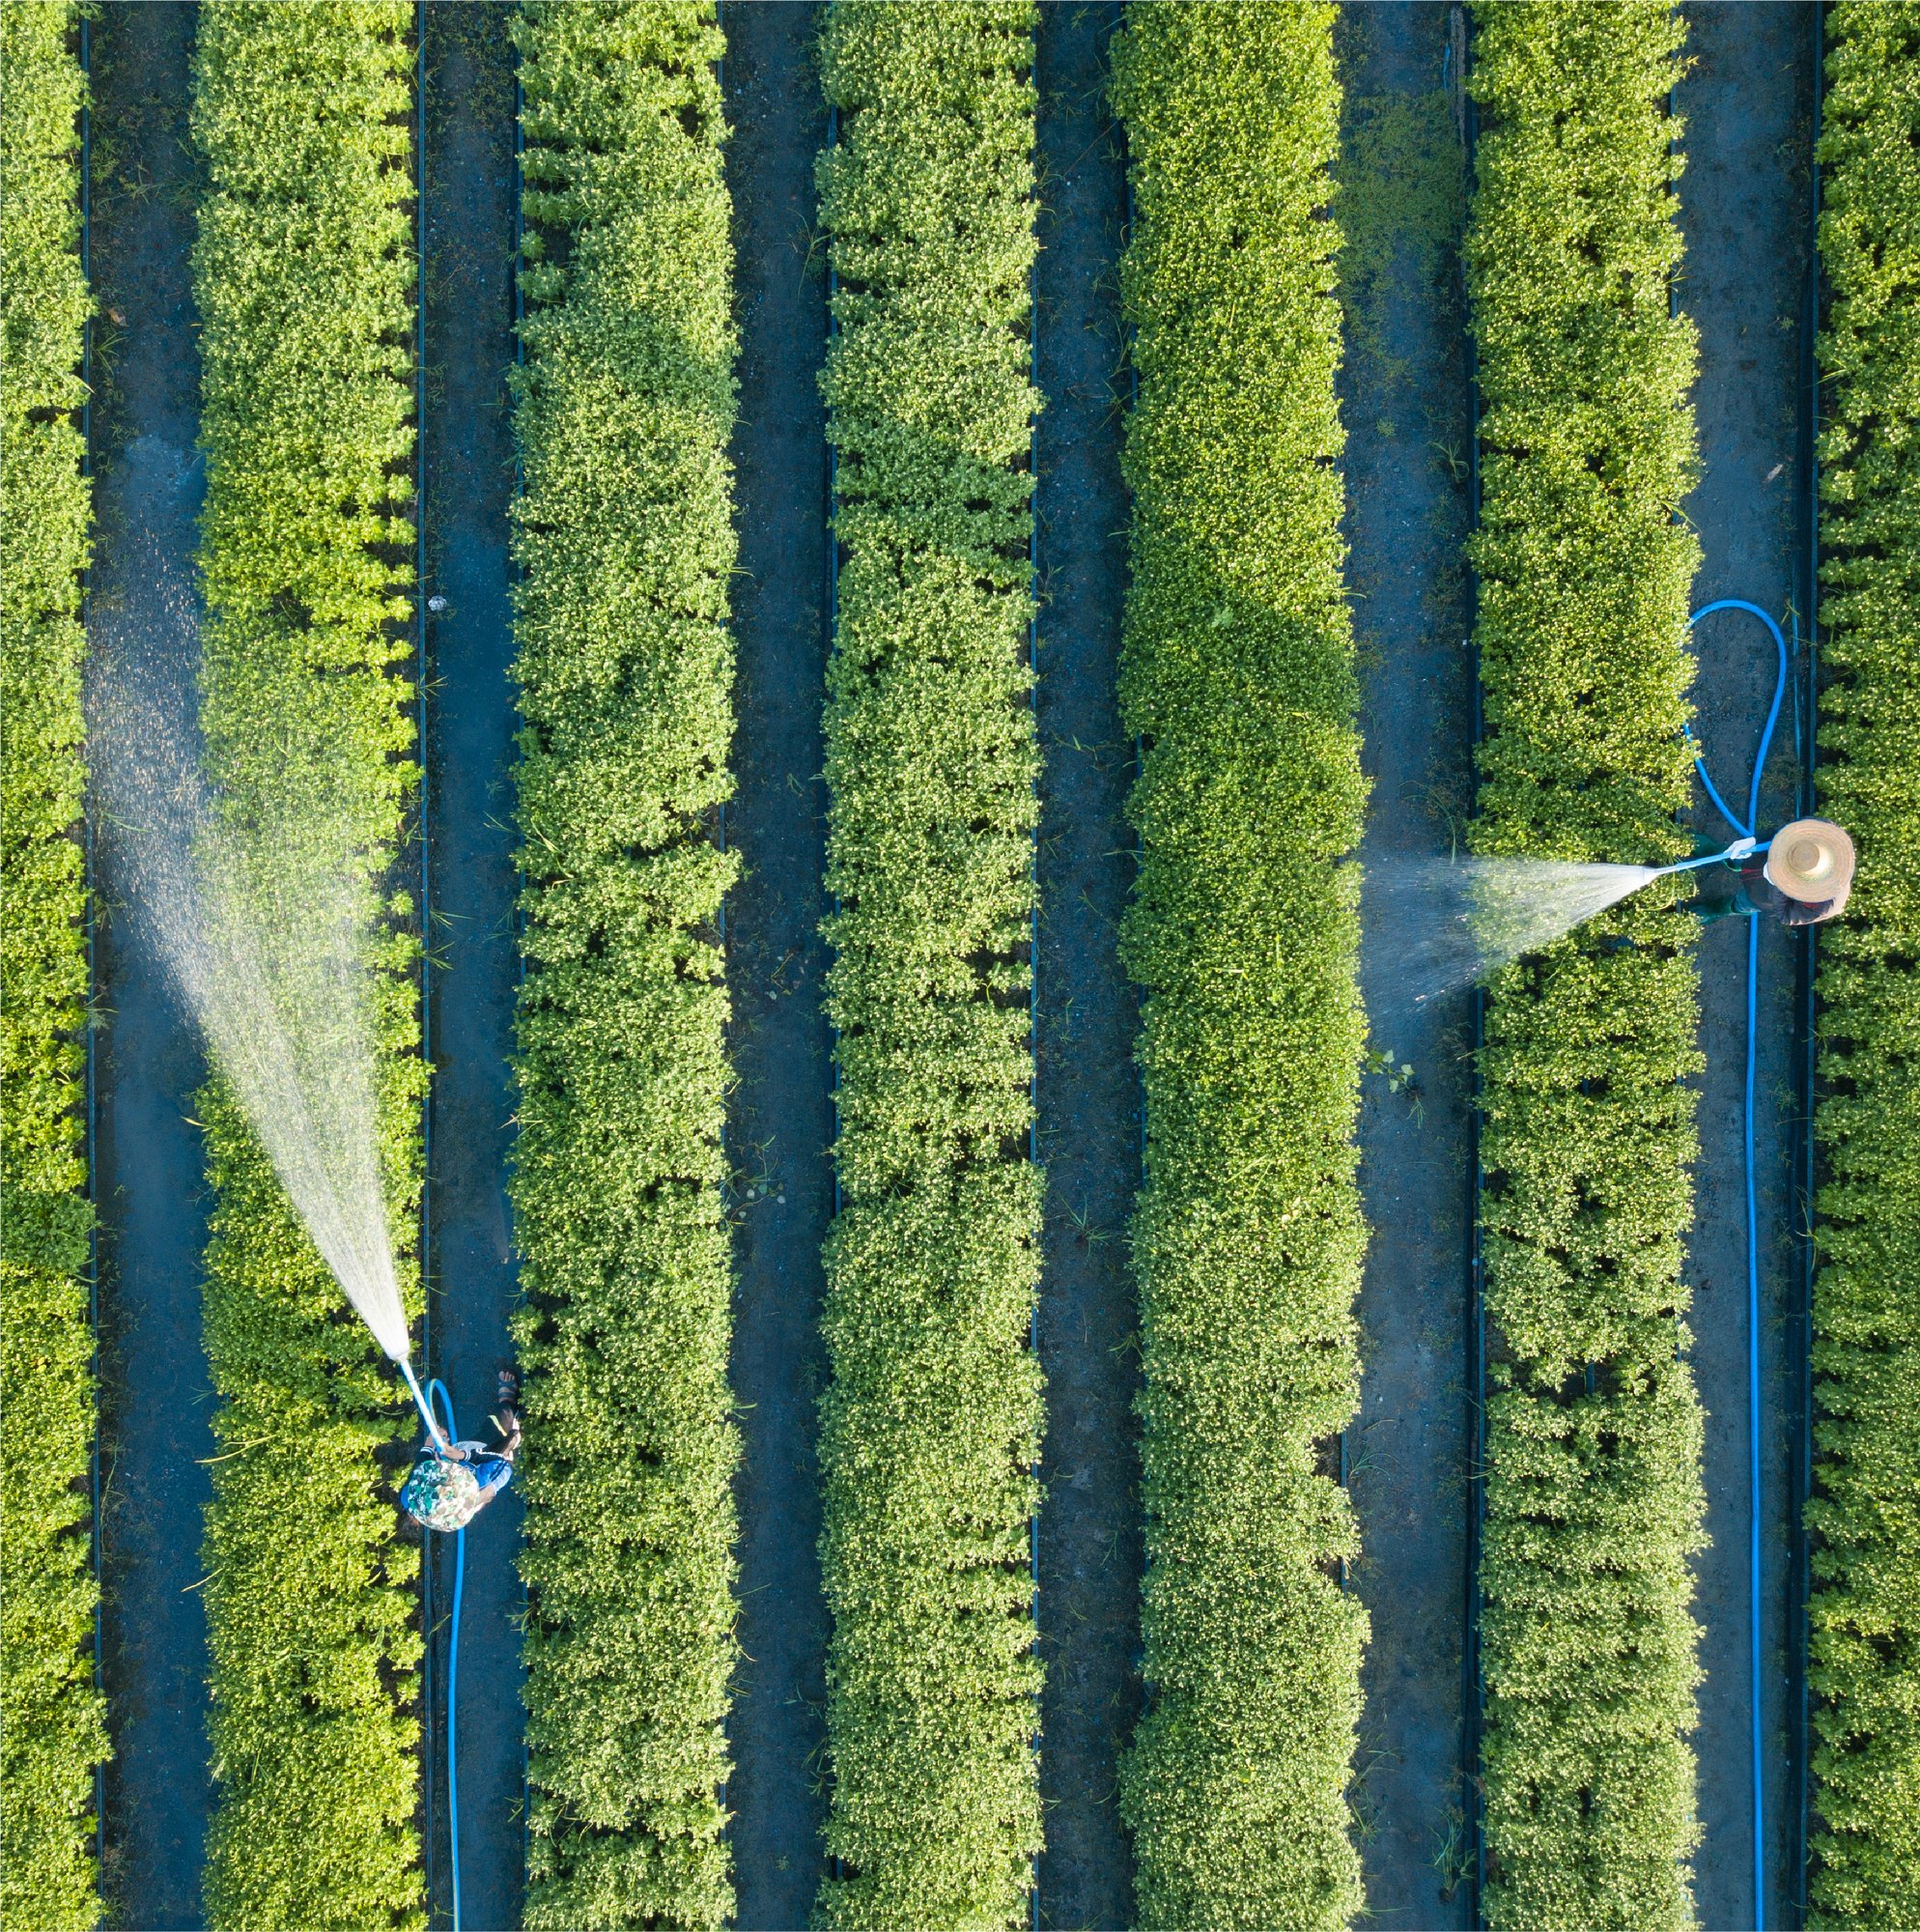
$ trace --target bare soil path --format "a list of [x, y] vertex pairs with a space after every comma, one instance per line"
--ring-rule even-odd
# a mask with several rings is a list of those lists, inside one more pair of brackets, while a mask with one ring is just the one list
[[[100, 845], [98, 997], [105, 1020], [99, 1052], [96, 1182], [101, 1216], [102, 1659], [114, 1756], [105, 1770], [104, 1872], [108, 1923], [147, 1929], [199, 1926], [202, 1851], [212, 1801], [205, 1716], [208, 1656], [200, 1564], [212, 1400], [201, 1336], [201, 1284], [206, 1227], [202, 1152], [191, 1102], [205, 1071], [198, 1040], [171, 995], [163, 964], [128, 919], [109, 839]], [[92, 261], [100, 312], [96, 333], [99, 395], [93, 419], [98, 527], [91, 618], [93, 641], [142, 651], [187, 719], [194, 715], [198, 645], [193, 563], [204, 474], [198, 454], [199, 363], [189, 262], [195, 173], [187, 123], [194, 10], [182, 4], [104, 7], [93, 25], [94, 160]]]
[[1036, 708], [1042, 754], [1035, 1093], [1046, 1192], [1037, 1343], [1049, 1388], [1037, 1543], [1039, 1648], [1047, 1669], [1039, 1727], [1046, 1848], [1037, 1871], [1040, 1925], [1114, 1928], [1131, 1922], [1131, 1854], [1117, 1812], [1117, 1764], [1137, 1718], [1141, 1541], [1138, 1499], [1136, 1301], [1124, 1234], [1140, 1174], [1139, 1088], [1133, 1061], [1138, 1002], [1116, 953], [1117, 924], [1131, 889], [1133, 838], [1123, 815], [1135, 753], [1118, 717], [1115, 684], [1126, 565], [1127, 498], [1119, 469], [1125, 381], [1116, 270], [1127, 210], [1123, 148], [1107, 100], [1108, 48], [1118, 7], [1057, 0], [1040, 8], [1036, 51], [1040, 254], [1034, 276], [1035, 378], [1046, 401], [1036, 428], [1039, 597]]
[[[1687, 252], [1680, 302], [1700, 328], [1699, 423], [1704, 479], [1682, 506], [1705, 549], [1694, 608], [1727, 595], [1752, 600], [1784, 620], [1791, 604], [1805, 611], [1806, 419], [1802, 375], [1810, 255], [1813, 20], [1807, 5], [1694, 4], [1686, 9], [1693, 68], [1677, 92], [1688, 161], [1678, 191]], [[1702, 989], [1701, 1155], [1688, 1273], [1693, 1289], [1693, 1361], [1705, 1408], [1708, 1549], [1696, 1562], [1704, 1670], [1697, 1746], [1704, 1841], [1695, 1859], [1697, 1912], [1708, 1932], [1756, 1924], [1750, 1752], [1748, 1337], [1742, 1129], [1746, 923], [1728, 919], [1707, 927], [1699, 949]], [[1802, 1283], [1795, 1236], [1805, 1210], [1793, 1195], [1793, 1155], [1803, 1127], [1795, 1086], [1796, 942], [1773, 926], [1762, 929], [1756, 1134], [1762, 1271], [1762, 1660], [1767, 1926], [1795, 1922], [1798, 1893], [1791, 1858], [1799, 1769], [1790, 1761], [1788, 1719], [1800, 1667], [1788, 1645], [1789, 1553], [1794, 1504], [1791, 1459], [1799, 1407], [1794, 1327]], [[1740, 810], [1775, 672], [1775, 647], [1757, 619], [1722, 613], [1697, 629], [1696, 729], [1719, 790]], [[1794, 815], [1799, 765], [1791, 697], [1764, 791], [1763, 830]], [[1693, 824], [1719, 838], [1732, 836], [1697, 787]]]
[[[1470, 526], [1468, 387], [1458, 266], [1464, 154], [1451, 6], [1419, 1], [1343, 9], [1339, 45], [1344, 88], [1341, 186], [1333, 211], [1346, 239], [1341, 265], [1348, 344], [1341, 381], [1353, 609], [1362, 672], [1363, 759], [1372, 784], [1363, 858], [1447, 856], [1470, 810], [1472, 679], [1463, 542]], [[1368, 927], [1361, 960], [1376, 1052], [1414, 1073], [1397, 1094], [1378, 1071], [1368, 1075], [1359, 1136], [1369, 1243], [1359, 1310], [1363, 1330], [1362, 1410], [1345, 1437], [1348, 1477], [1363, 1550], [1348, 1578], [1370, 1614], [1357, 1793], [1369, 1916], [1382, 1927], [1439, 1928], [1464, 1923], [1462, 1736], [1468, 1424], [1465, 1321], [1470, 1233], [1470, 1007], [1464, 990], [1413, 1016], [1392, 1003], [1404, 934]]]
[[727, 1794], [741, 1928], [789, 1928], [806, 1924], [823, 1869], [821, 1763], [827, 1614], [819, 1581], [816, 1402], [826, 1373], [818, 1321], [823, 1288], [821, 1248], [833, 1208], [831, 1039], [822, 1010], [825, 802], [821, 726], [827, 648], [828, 478], [824, 409], [817, 384], [827, 332], [825, 254], [814, 246], [814, 159], [827, 135], [827, 115], [812, 58], [819, 21], [813, 5], [728, 0], [722, 10], [741, 343], [741, 410], [733, 443], [741, 555], [732, 603], [738, 655], [736, 788], [724, 824], [744, 868], [727, 909], [727, 971], [732, 1006], [729, 1050], [737, 1079], [726, 1130], [734, 1182], [738, 1281], [732, 1372], [745, 1450], [737, 1482], [742, 1655], [729, 1733], [735, 1764]]
[[[433, 1066], [427, 1204], [430, 1370], [446, 1382], [464, 1435], [491, 1441], [496, 1370], [511, 1357], [507, 1321], [517, 1291], [506, 1193], [514, 1093], [509, 1067], [517, 978], [512, 770], [517, 711], [508, 672], [514, 652], [506, 522], [514, 470], [505, 373], [513, 358], [514, 96], [504, 9], [442, 4], [425, 7], [425, 392], [422, 429], [427, 553], [422, 597], [446, 600], [427, 615], [428, 673], [425, 806], [431, 903], [428, 1055]], [[462, 1910], [466, 1925], [516, 1925], [522, 1889], [523, 1713], [521, 1701], [520, 1496], [512, 1487], [467, 1531], [461, 1622], [458, 1725]], [[425, 1602], [431, 1640], [426, 1735], [427, 1872], [437, 1923], [449, 1920], [452, 1878], [445, 1853], [446, 1614], [453, 1599], [453, 1541], [433, 1536]]]

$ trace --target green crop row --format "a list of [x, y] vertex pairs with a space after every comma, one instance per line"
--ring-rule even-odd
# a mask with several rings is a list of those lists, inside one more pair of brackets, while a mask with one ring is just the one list
[[[366, 946], [374, 970], [380, 1150], [396, 1249], [409, 1248], [418, 1201], [422, 1092], [409, 899], [386, 884], [418, 774], [406, 662], [411, 529], [410, 7], [402, 0], [322, 0], [300, 7], [212, 0], [199, 11], [191, 126], [208, 173], [193, 261], [203, 363], [203, 720], [209, 779], [241, 860], [233, 880], [286, 967], [312, 942], [315, 882], [298, 861], [336, 837], [358, 855]], [[411, 1430], [393, 1405], [391, 1376], [302, 1229], [233, 1094], [216, 1078], [200, 1100], [212, 1199], [204, 1307], [218, 1447], [205, 1550], [216, 1804], [206, 1851], [205, 1912], [215, 1927], [418, 1926], [415, 1548], [398, 1539], [393, 1494], [375, 1454]], [[417, 1268], [403, 1266], [408, 1302], [418, 1309]]]
[[1818, 1923], [1920, 1924], [1920, 6], [1843, 3], [1829, 13], [1820, 244], [1829, 294], [1822, 361], [1822, 662], [1819, 781], [1822, 808], [1855, 837], [1860, 876], [1844, 920], [1819, 929], [1818, 1132], [1823, 1175], [1817, 1199], [1814, 1368], [1817, 1379], [1817, 1494], [1807, 1516], [1815, 1540], [1810, 1670], [1815, 1704], [1813, 1917]]
[[[1486, 1922], [1495, 1927], [1677, 1928], [1691, 1919], [1688, 1857], [1698, 1835], [1690, 1747], [1698, 1674], [1688, 1556], [1702, 1545], [1702, 1414], [1685, 1354], [1682, 1244], [1690, 1223], [1697, 981], [1688, 943], [1694, 923], [1668, 893], [1649, 892], [1499, 977], [1488, 991], [1482, 1056], [1482, 1213], [1488, 1349], [1482, 1643]], [[1482, 511], [1469, 554], [1480, 581], [1477, 639], [1485, 721], [1476, 848], [1484, 855], [1660, 863], [1686, 849], [1675, 819], [1689, 798], [1687, 612], [1698, 546], [1675, 513], [1694, 471], [1694, 329], [1669, 309], [1680, 256], [1667, 93], [1678, 76], [1683, 27], [1664, 0], [1511, 8], [1482, 1], [1471, 88], [1482, 113], [1467, 255], [1481, 389]]]
[[95, 1415], [86, 1280], [91, 1216], [84, 1193], [81, 1031], [87, 998], [82, 848], [72, 833], [82, 811], [80, 574], [88, 562], [89, 514], [78, 426], [82, 327], [91, 306], [80, 265], [77, 117], [86, 84], [69, 46], [74, 10], [64, 0], [33, 0], [0, 9], [0, 1386], [15, 1415], [0, 1438], [0, 1921], [12, 1927], [90, 1928], [99, 1915], [93, 1847], [94, 1768], [108, 1754], [100, 1699], [92, 1683], [96, 1588], [90, 1565], [88, 1474]]
[[1134, 1835], [1139, 1918], [1155, 1927], [1344, 1926], [1363, 1903], [1347, 1802], [1367, 1615], [1338, 1577], [1357, 1540], [1346, 1494], [1325, 1471], [1325, 1451], [1357, 1406], [1355, 1301], [1364, 1247], [1352, 1141], [1365, 1026], [1355, 982], [1358, 932], [1354, 873], [1336, 867], [1363, 831], [1354, 650], [1341, 575], [1336, 230], [1325, 217], [1340, 112], [1329, 6], [1228, 9], [1183, 0], [1131, 10], [1115, 48], [1114, 96], [1128, 142], [1136, 212], [1120, 277], [1139, 386], [1123, 452], [1133, 507], [1119, 696], [1144, 755], [1128, 811], [1141, 838], [1137, 892], [1122, 927], [1123, 959], [1142, 989], [1146, 1172], [1131, 1230], [1143, 1337], [1145, 1711], [1122, 1772], [1121, 1807]]
[[837, 465], [834, 528], [842, 558], [825, 724], [832, 920], [827, 1009], [837, 1033], [839, 1211], [827, 1243], [824, 1328], [833, 1375], [821, 1413], [823, 1587], [834, 1620], [828, 1657], [829, 1851], [838, 1867], [820, 1892], [818, 1920], [831, 1927], [1003, 1925], [1022, 1916], [1042, 1832], [1032, 1737], [1038, 1719], [1029, 1539], [1041, 1412], [1041, 1378], [1028, 1341], [1038, 1277], [1039, 1171], [1031, 1161], [1030, 931], [1037, 761], [1026, 640], [1032, 612], [1029, 272], [1035, 254], [1031, 0], [934, 0], [918, 7], [834, 0], [820, 51], [839, 135], [818, 163], [821, 217], [836, 280], [824, 386]]
[[536, 1926], [719, 1926], [733, 1902], [720, 1791], [728, 1774], [725, 1716], [735, 1654], [732, 1475], [739, 1452], [727, 1378], [732, 1275], [722, 1189], [726, 1002], [717, 921], [737, 863], [716, 840], [716, 813], [731, 790], [733, 646], [725, 625], [736, 549], [727, 443], [735, 412], [729, 202], [721, 167], [720, 38], [711, 0], [620, 0], [589, 7], [541, 0], [515, 16], [524, 93], [524, 365], [515, 378], [515, 430], [524, 478], [513, 524], [522, 737], [518, 776], [526, 973], [518, 1014], [519, 1131], [513, 1186], [526, 1301], [515, 1329], [528, 1384], [524, 1574], [531, 1816], [526, 1923]]

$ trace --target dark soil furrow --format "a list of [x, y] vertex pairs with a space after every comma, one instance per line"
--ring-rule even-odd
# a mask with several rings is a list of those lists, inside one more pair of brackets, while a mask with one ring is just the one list
[[[513, 358], [514, 92], [503, 9], [430, 4], [425, 14], [425, 384], [421, 453], [425, 478], [428, 690], [424, 800], [431, 912], [428, 1057], [432, 1064], [427, 1205], [430, 1370], [447, 1384], [464, 1435], [491, 1441], [496, 1369], [510, 1359], [507, 1320], [517, 1291], [506, 1190], [514, 1094], [510, 1070], [517, 975], [512, 774], [516, 722], [507, 519], [514, 470], [505, 372]], [[469, 1926], [517, 1924], [522, 1886], [522, 1737], [519, 1494], [511, 1487], [467, 1531], [460, 1641], [457, 1734], [463, 1918]], [[451, 1539], [434, 1536], [426, 1603], [433, 1642], [427, 1736], [428, 1861], [437, 1918], [451, 1911], [445, 1779], [447, 1634], [455, 1557]]]
[[[1407, 934], [1370, 923], [1364, 931], [1362, 972], [1370, 1016], [1370, 1046], [1393, 1069], [1369, 1072], [1359, 1134], [1369, 1246], [1359, 1311], [1365, 1333], [1361, 1413], [1346, 1435], [1348, 1477], [1363, 1542], [1349, 1578], [1370, 1614], [1358, 1788], [1369, 1909], [1381, 1924], [1437, 1928], [1465, 1922], [1461, 1708], [1466, 1490], [1465, 1311], [1468, 1265], [1470, 1015], [1464, 989], [1413, 1014], [1394, 997]], [[1470, 523], [1468, 387], [1456, 252], [1463, 212], [1460, 99], [1449, 43], [1454, 8], [1418, 2], [1347, 10], [1342, 22], [1343, 129], [1336, 216], [1342, 228], [1348, 567], [1363, 679], [1363, 755], [1372, 788], [1363, 858], [1381, 863], [1449, 854], [1470, 806], [1471, 666], [1462, 546]]]
[[1124, 367], [1115, 270], [1127, 213], [1123, 150], [1106, 97], [1107, 46], [1119, 8], [1060, 0], [1041, 8], [1036, 48], [1041, 251], [1034, 277], [1035, 379], [1046, 400], [1036, 430], [1039, 599], [1036, 706], [1043, 758], [1036, 1013], [1037, 1152], [1046, 1172], [1045, 1262], [1036, 1336], [1049, 1392], [1037, 1540], [1039, 1641], [1047, 1671], [1041, 1710], [1041, 1776], [1047, 1844], [1037, 1873], [1041, 1925], [1115, 1927], [1131, 1922], [1131, 1855], [1117, 1810], [1117, 1762], [1137, 1717], [1141, 1545], [1134, 1395], [1138, 1385], [1137, 1311], [1125, 1235], [1140, 1170], [1139, 1089], [1132, 1059], [1138, 1004], [1116, 952], [1117, 923], [1133, 881], [1132, 836], [1123, 815], [1135, 756], [1118, 716], [1115, 681], [1126, 562], [1127, 497], [1119, 475]]
[[[104, 1879], [109, 1923], [150, 1928], [200, 1926], [201, 1858], [212, 1802], [206, 1723], [208, 1656], [201, 1556], [212, 1396], [201, 1336], [201, 1286], [207, 1228], [200, 1136], [190, 1113], [205, 1069], [198, 1038], [171, 995], [164, 964], [130, 917], [110, 837], [100, 841], [98, 998], [104, 1021], [99, 1055], [96, 1177], [101, 1222], [102, 1659], [114, 1755], [105, 1770]], [[93, 460], [98, 524], [90, 625], [95, 651], [107, 643], [143, 655], [185, 719], [194, 716], [198, 644], [193, 561], [205, 477], [198, 452], [199, 361], [189, 269], [196, 173], [187, 131], [194, 9], [181, 4], [105, 7], [95, 19], [92, 262], [99, 307]]]
[[[1801, 376], [1811, 234], [1812, 24], [1805, 5], [1701, 4], [1686, 9], [1692, 68], [1677, 94], [1687, 158], [1678, 196], [1687, 248], [1679, 301], [1700, 331], [1699, 427], [1703, 480], [1682, 505], [1704, 547], [1693, 608], [1726, 596], [1751, 600], [1787, 624], [1790, 607], [1806, 608], [1805, 399]], [[1695, 1229], [1690, 1245], [1692, 1357], [1707, 1419], [1705, 1469], [1709, 1547], [1695, 1562], [1704, 1671], [1696, 1745], [1703, 1842], [1695, 1858], [1697, 1915], [1708, 1928], [1756, 1924], [1750, 1714], [1748, 1296], [1743, 1149], [1746, 922], [1725, 919], [1707, 927], [1700, 945], [1703, 1052]], [[1798, 1672], [1787, 1640], [1793, 1444], [1801, 1391], [1789, 1341], [1804, 1289], [1797, 1243], [1806, 1209], [1793, 1198], [1793, 1150], [1805, 1127], [1796, 1087], [1794, 1035], [1799, 944], [1771, 923], [1761, 930], [1755, 1135], [1761, 1269], [1762, 1615], [1761, 1659], [1766, 1925], [1791, 1923], [1799, 1889], [1790, 1870], [1798, 1787], [1788, 1754], [1790, 1683]], [[1740, 811], [1776, 675], [1776, 647], [1758, 619], [1722, 612], [1697, 628], [1696, 732], [1720, 793]], [[1791, 690], [1763, 791], [1761, 836], [1796, 812], [1800, 765]], [[1721, 842], [1733, 836], [1697, 785], [1693, 824]]]
[[825, 254], [815, 248], [814, 159], [828, 129], [813, 56], [818, 14], [811, 5], [728, 4], [722, 8], [741, 345], [739, 419], [733, 442], [740, 562], [732, 596], [738, 660], [735, 795], [726, 811], [726, 838], [744, 865], [727, 909], [727, 973], [733, 1012], [728, 1047], [737, 1080], [726, 1130], [735, 1191], [737, 1291], [732, 1378], [745, 1447], [738, 1480], [741, 1660], [730, 1734], [734, 1770], [727, 1788], [740, 1927], [794, 1927], [807, 1922], [822, 1873], [820, 1783], [827, 1615], [820, 1589], [816, 1400], [825, 1373], [818, 1324], [822, 1245], [833, 1209], [831, 1037], [820, 1005], [826, 964], [821, 713], [825, 698], [828, 480], [823, 406], [817, 381], [827, 333]]

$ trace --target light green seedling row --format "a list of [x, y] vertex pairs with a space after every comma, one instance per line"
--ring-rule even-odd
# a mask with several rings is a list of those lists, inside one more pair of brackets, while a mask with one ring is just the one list
[[1022, 1919], [1041, 1831], [1033, 1742], [1038, 1684], [1028, 1540], [1041, 1411], [1040, 1375], [1028, 1344], [1038, 1273], [1039, 1173], [1029, 1158], [1031, 869], [1037, 763], [1026, 640], [1032, 611], [1029, 270], [1034, 258], [1032, 23], [1028, 0], [898, 6], [841, 0], [828, 14], [820, 63], [839, 139], [819, 161], [820, 209], [837, 282], [824, 386], [836, 463], [838, 619], [828, 681], [830, 1017], [837, 1030], [839, 1212], [827, 1244], [824, 1326], [833, 1378], [822, 1406], [823, 1581], [833, 1621], [827, 1664], [830, 1878], [816, 1915], [829, 1927], [986, 1927]]
[[525, 1381], [526, 1705], [530, 1797], [527, 1925], [718, 1927], [734, 1903], [720, 1796], [729, 1763], [723, 1727], [736, 1651], [731, 1479], [739, 1454], [727, 1377], [732, 1275], [724, 1201], [725, 993], [717, 922], [737, 864], [718, 843], [718, 810], [731, 791], [733, 644], [725, 627], [735, 549], [727, 442], [735, 413], [730, 214], [721, 163], [720, 37], [711, 3], [525, 6], [513, 21], [524, 94], [524, 365], [514, 376], [514, 423], [524, 486], [512, 514], [522, 730], [517, 783], [526, 972], [517, 1015], [518, 1130], [512, 1188], [526, 1300], [515, 1327]]
[[90, 1568], [86, 1484], [95, 1418], [86, 1280], [91, 1218], [84, 1193], [81, 1032], [87, 997], [82, 847], [72, 836], [83, 795], [80, 576], [88, 561], [89, 513], [77, 422], [83, 324], [91, 306], [80, 265], [78, 115], [85, 82], [70, 45], [76, 11], [63, 0], [32, 0], [0, 8], [0, 1384], [16, 1415], [0, 1439], [0, 1923], [63, 1932], [93, 1927], [99, 1913], [94, 1854], [94, 1768], [108, 1754], [101, 1703], [92, 1681], [96, 1591]]
[[1332, 1475], [1332, 1446], [1357, 1405], [1356, 1298], [1364, 1244], [1352, 1142], [1365, 1027], [1355, 981], [1359, 925], [1352, 874], [1336, 868], [1363, 830], [1354, 651], [1341, 577], [1336, 229], [1327, 216], [1340, 108], [1329, 6], [1229, 8], [1185, 3], [1131, 8], [1115, 48], [1114, 94], [1130, 153], [1135, 219], [1120, 276], [1139, 388], [1123, 453], [1133, 507], [1120, 696], [1143, 759], [1128, 810], [1140, 838], [1139, 880], [1121, 935], [1127, 968], [1142, 987], [1146, 1172], [1132, 1227], [1143, 1349], [1145, 1711], [1122, 1771], [1121, 1807], [1134, 1835], [1139, 1921], [1149, 1926], [1332, 1928], [1348, 1924], [1363, 1905], [1348, 1803], [1367, 1615], [1339, 1578], [1358, 1541], [1348, 1499]]
[[1920, 1923], [1920, 6], [1844, 2], [1830, 11], [1823, 120], [1820, 249], [1830, 300], [1822, 338], [1821, 808], [1853, 834], [1860, 871], [1844, 919], [1819, 928], [1817, 1284], [1815, 1288], [1816, 1494], [1807, 1515], [1814, 1541], [1810, 1684], [1815, 1697], [1813, 1922], [1870, 1926]]
[[[240, 855], [229, 883], [290, 963], [312, 916], [302, 867], [331, 867], [350, 849], [371, 976], [381, 1165], [409, 1312], [420, 1310], [414, 1239], [421, 1164], [415, 907], [390, 876], [418, 779], [409, 663], [412, 519], [411, 16], [405, 0], [323, 0], [296, 8], [210, 0], [198, 15], [191, 128], [207, 171], [192, 266], [203, 358], [203, 727], [221, 828]], [[386, 1366], [308, 1238], [228, 1087], [214, 1079], [199, 1098], [212, 1198], [204, 1325], [218, 1406], [205, 1554], [215, 1806], [207, 1846], [205, 1912], [216, 1928], [410, 1928], [423, 1924], [418, 1834], [417, 1548], [400, 1540], [391, 1486], [375, 1454], [412, 1433]]]
[[[1690, 916], [1655, 888], [1499, 976], [1488, 993], [1481, 1065], [1487, 1369], [1482, 1696], [1486, 1922], [1496, 1928], [1680, 1928], [1692, 1919], [1688, 1857], [1698, 1838], [1691, 1731], [1699, 1674], [1689, 1558], [1702, 1545], [1702, 1414], [1687, 1360], [1682, 1252], [1691, 1218], [1698, 998]], [[1485, 723], [1475, 848], [1484, 854], [1659, 864], [1686, 850], [1676, 818], [1689, 799], [1687, 613], [1698, 545], [1675, 513], [1694, 475], [1694, 329], [1669, 309], [1681, 245], [1675, 223], [1676, 125], [1666, 110], [1685, 29], [1663, 0], [1478, 8], [1470, 86], [1482, 111], [1467, 256], [1482, 400], [1478, 646]]]

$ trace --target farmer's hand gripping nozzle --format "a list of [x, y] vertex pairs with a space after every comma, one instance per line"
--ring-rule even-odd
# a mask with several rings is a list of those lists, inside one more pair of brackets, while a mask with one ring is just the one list
[[1706, 867], [1724, 863], [1736, 863], [1765, 847], [1759, 844], [1753, 837], [1745, 836], [1735, 840], [1723, 850], [1700, 856], [1657, 869], [1652, 876], [1663, 876]]

